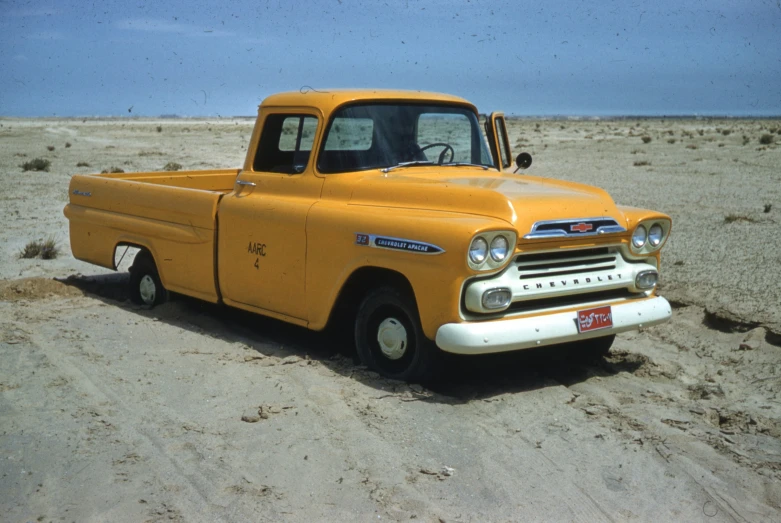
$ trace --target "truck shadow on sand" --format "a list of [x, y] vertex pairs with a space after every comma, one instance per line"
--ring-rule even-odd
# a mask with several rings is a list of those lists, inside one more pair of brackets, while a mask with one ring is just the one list
[[645, 363], [631, 353], [613, 351], [610, 357], [587, 360], [578, 358], [571, 347], [550, 347], [507, 353], [468, 357], [443, 354], [441, 369], [435, 380], [426, 383], [421, 387], [383, 378], [360, 364], [349, 338], [349, 332], [316, 332], [277, 320], [222, 305], [217, 305], [173, 293], [170, 302], [148, 310], [131, 302], [129, 298], [127, 272], [90, 276], [76, 275], [60, 281], [79, 290], [89, 296], [138, 315], [166, 323], [172, 326], [231, 343], [241, 343], [262, 357], [311, 359], [337, 373], [384, 392], [413, 392], [413, 399], [426, 402], [458, 404], [509, 393], [520, 393], [552, 386], [569, 386], [594, 377], [606, 377], [622, 373], [633, 373]]

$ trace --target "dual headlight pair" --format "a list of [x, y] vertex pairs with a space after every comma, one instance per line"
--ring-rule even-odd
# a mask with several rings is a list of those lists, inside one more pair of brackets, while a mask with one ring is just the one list
[[634, 230], [631, 240], [632, 251], [639, 254], [645, 254], [653, 252], [661, 248], [668, 236], [670, 228], [670, 222], [665, 220], [641, 222]]
[[489, 270], [496, 269], [504, 265], [504, 264], [514, 251], [516, 236], [515, 232], [507, 231], [491, 231], [482, 233], [474, 237], [471, 242], [468, 253], [467, 260], [469, 267], [475, 270]]

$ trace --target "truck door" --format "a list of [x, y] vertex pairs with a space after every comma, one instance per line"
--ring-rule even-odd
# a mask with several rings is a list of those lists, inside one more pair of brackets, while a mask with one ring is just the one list
[[508, 169], [513, 165], [513, 159], [508, 138], [504, 114], [500, 112], [493, 112], [485, 121], [486, 132], [493, 157], [495, 166], [501, 171]]
[[218, 279], [224, 303], [247, 309], [257, 309], [286, 316], [288, 320], [298, 319], [301, 324], [306, 324], [305, 275], [307, 247], [306, 221], [309, 210], [320, 196], [323, 179], [314, 175], [311, 154], [318, 129], [319, 116], [310, 110], [291, 110], [269, 109], [253, 135], [253, 142], [257, 144], [252, 162], [248, 161], [237, 179], [234, 191], [221, 200], [218, 216]]

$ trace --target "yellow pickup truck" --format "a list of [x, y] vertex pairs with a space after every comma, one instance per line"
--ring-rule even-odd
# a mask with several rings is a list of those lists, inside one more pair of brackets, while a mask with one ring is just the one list
[[[582, 353], [605, 354], [617, 333], [644, 328], [670, 319], [670, 303], [655, 294], [662, 248], [671, 230], [671, 217], [658, 212], [616, 205], [606, 191], [585, 185], [515, 174], [504, 116], [495, 112], [481, 125], [477, 109], [463, 98], [433, 93], [381, 90], [276, 93], [262, 101], [243, 169], [178, 172], [150, 172], [73, 176], [64, 213], [70, 222], [70, 242], [75, 258], [116, 270], [115, 253], [130, 246], [140, 249], [130, 269], [131, 296], [148, 307], [163, 302], [170, 291], [251, 311], [316, 330], [347, 320], [361, 361], [384, 376], [411, 381], [423, 380], [435, 367], [439, 350], [468, 356], [578, 341]], [[532, 158], [523, 152], [514, 160], [518, 168], [528, 167]]]

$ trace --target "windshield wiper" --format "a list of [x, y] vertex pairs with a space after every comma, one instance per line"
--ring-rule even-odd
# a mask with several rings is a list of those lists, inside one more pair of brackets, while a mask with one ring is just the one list
[[397, 164], [397, 165], [381, 169], [382, 172], [385, 173], [398, 168], [414, 166], [423, 165], [435, 165], [435, 163], [431, 161], [410, 161], [408, 162], [402, 162]]
[[483, 169], [484, 170], [488, 170], [489, 166], [488, 166], [481, 164], [477, 164], [465, 162], [447, 162], [449, 163], [444, 163], [439, 165], [448, 166], [462, 166], [479, 167]]

